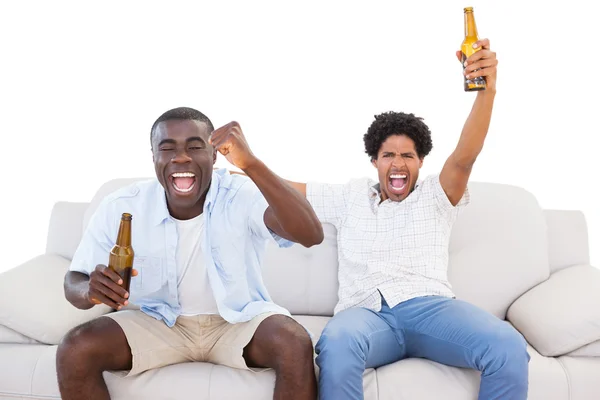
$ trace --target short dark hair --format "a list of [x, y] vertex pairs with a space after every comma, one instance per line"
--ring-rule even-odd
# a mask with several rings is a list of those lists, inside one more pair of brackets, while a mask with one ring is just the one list
[[429, 154], [432, 148], [431, 132], [421, 117], [416, 117], [413, 113], [393, 112], [391, 111], [375, 115], [375, 119], [364, 136], [365, 151], [373, 161], [377, 156], [383, 142], [391, 135], [405, 135], [414, 141], [417, 154], [420, 159]]
[[172, 120], [192, 120], [206, 123], [208, 127], [209, 132], [213, 132], [214, 128], [213, 124], [207, 116], [195, 109], [187, 107], [179, 107], [167, 111], [160, 116], [154, 123], [152, 126], [150, 135], [151, 143], [152, 144], [153, 135], [158, 124], [165, 121]]

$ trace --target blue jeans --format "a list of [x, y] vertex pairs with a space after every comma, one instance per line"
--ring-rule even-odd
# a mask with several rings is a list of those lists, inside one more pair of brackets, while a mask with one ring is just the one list
[[363, 308], [353, 308], [342, 311], [333, 317], [326, 326], [316, 346], [317, 362], [320, 369], [319, 386], [320, 400], [343, 399], [364, 399], [362, 374], [366, 368], [375, 368], [409, 357], [423, 358], [447, 365], [481, 370], [479, 400], [503, 399], [522, 400], [527, 399], [529, 355], [526, 350], [526, 341], [513, 327], [494, 316], [464, 301], [436, 296], [427, 296], [409, 300], [391, 308], [384, 301], [380, 313]]

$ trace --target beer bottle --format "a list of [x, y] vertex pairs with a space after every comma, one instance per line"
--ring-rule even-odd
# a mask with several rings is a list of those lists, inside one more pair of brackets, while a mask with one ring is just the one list
[[[479, 39], [473, 11], [473, 7], [464, 7], [464, 27], [465, 37], [461, 47], [462, 54], [463, 72], [465, 68], [464, 63], [468, 57], [469, 57], [481, 48], [474, 49], [473, 46]], [[464, 76], [464, 91], [477, 91], [486, 89], [486, 82], [484, 77], [479, 77], [468, 79]]]
[[132, 272], [134, 253], [131, 243], [131, 227], [132, 215], [128, 213], [123, 213], [121, 219], [117, 240], [115, 246], [111, 249], [109, 257], [109, 263], [108, 267], [119, 275], [123, 282], [121, 286], [129, 293], [130, 281]]

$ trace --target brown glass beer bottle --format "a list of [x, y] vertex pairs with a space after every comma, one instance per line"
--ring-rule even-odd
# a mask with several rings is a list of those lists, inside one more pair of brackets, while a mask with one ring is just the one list
[[109, 263], [108, 267], [119, 275], [123, 281], [121, 286], [128, 292], [129, 292], [134, 256], [134, 251], [131, 245], [131, 227], [132, 215], [128, 213], [123, 213], [121, 219], [117, 240], [115, 246], [111, 249], [109, 257]]
[[[468, 57], [481, 49], [481, 48], [474, 49], [473, 46], [479, 39], [473, 11], [473, 7], [464, 7], [464, 27], [465, 37], [461, 47], [462, 54], [463, 72], [465, 67], [464, 63]], [[486, 82], [484, 77], [479, 77], [468, 79], [464, 76], [464, 91], [477, 91], [486, 89]]]

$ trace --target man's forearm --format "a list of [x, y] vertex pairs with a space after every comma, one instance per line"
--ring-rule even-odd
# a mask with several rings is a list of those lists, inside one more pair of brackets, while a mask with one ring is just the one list
[[453, 154], [454, 161], [461, 166], [467, 168], [471, 168], [482, 149], [490, 124], [495, 96], [495, 91], [489, 90], [485, 90], [478, 93], [469, 116], [464, 126], [457, 146]]
[[[305, 183], [291, 181], [283, 179], [284, 181], [297, 191], [302, 194], [302, 196], [306, 197], [306, 188], [307, 184]], [[247, 176], [245, 173], [241, 172], [233, 171], [229, 171], [230, 174], [236, 174], [240, 175]]]
[[69, 271], [65, 277], [64, 285], [65, 297], [72, 305], [79, 309], [87, 309], [91, 308], [95, 305], [90, 302], [87, 296], [89, 284], [89, 276], [79, 272]]
[[309, 203], [299, 190], [294, 188], [284, 180], [271, 171], [262, 161], [258, 160], [243, 171], [249, 178], [253, 180], [266, 199], [282, 229], [286, 232], [296, 241], [306, 246], [317, 244], [323, 240], [323, 230], [321, 224]]

